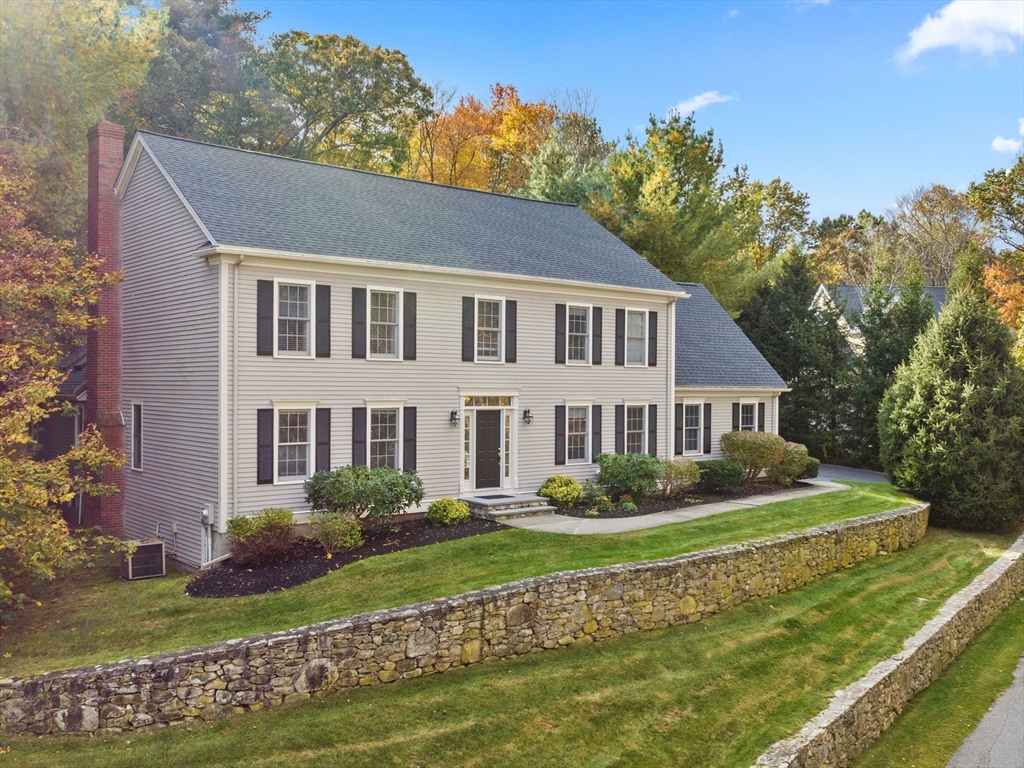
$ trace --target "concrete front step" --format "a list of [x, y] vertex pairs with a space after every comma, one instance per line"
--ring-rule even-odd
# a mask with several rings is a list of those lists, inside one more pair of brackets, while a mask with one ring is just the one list
[[497, 491], [493, 493], [462, 497], [470, 506], [472, 516], [493, 520], [504, 520], [521, 517], [548, 514], [556, 509], [548, 503], [546, 498], [530, 494], [503, 494]]

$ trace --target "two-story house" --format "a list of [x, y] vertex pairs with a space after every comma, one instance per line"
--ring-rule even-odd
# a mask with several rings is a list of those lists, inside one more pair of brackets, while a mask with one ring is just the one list
[[350, 464], [415, 469], [422, 478], [427, 498], [534, 494], [546, 477], [558, 473], [593, 479], [599, 452], [644, 452], [664, 457], [681, 454], [675, 413], [701, 394], [678, 389], [677, 302], [683, 307], [696, 287], [675, 284], [575, 206], [466, 190], [139, 132], [122, 162], [121, 128], [102, 122], [90, 132], [90, 246], [123, 272], [124, 282], [106, 294], [98, 310], [111, 320], [89, 339], [87, 420], [98, 424], [111, 445], [123, 444], [129, 462], [110, 478], [124, 489], [121, 495], [87, 503], [86, 520], [131, 538], [159, 536], [179, 563], [194, 568], [225, 554], [227, 519], [273, 506], [295, 509], [299, 523], [308, 513], [302, 485], [315, 471]]

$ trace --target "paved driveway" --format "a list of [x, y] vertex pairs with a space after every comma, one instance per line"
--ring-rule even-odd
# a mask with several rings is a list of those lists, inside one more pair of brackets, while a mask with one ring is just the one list
[[997, 701], [982, 720], [976, 730], [968, 737], [946, 768], [1017, 768], [1024, 765], [1024, 658], [1015, 670], [1015, 679], [1010, 688]]
[[883, 483], [887, 482], [885, 475], [881, 472], [827, 464], [821, 464], [818, 477], [825, 480], [869, 482]]

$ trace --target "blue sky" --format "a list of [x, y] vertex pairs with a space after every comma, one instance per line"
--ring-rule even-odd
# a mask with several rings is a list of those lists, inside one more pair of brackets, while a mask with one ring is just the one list
[[708, 102], [696, 111], [698, 128], [712, 128], [724, 145], [727, 164], [746, 164], [754, 178], [782, 177], [809, 194], [815, 218], [867, 209], [880, 214], [899, 195], [934, 182], [961, 189], [991, 168], [1011, 166], [1024, 138], [1024, 0], [971, 0], [903, 2], [866, 1], [657, 3], [635, 2], [286, 2], [239, 0], [240, 8], [269, 9], [273, 16], [261, 25], [264, 35], [291, 29], [354, 35], [369, 44], [403, 50], [421, 80], [459, 87], [460, 92], [484, 97], [491, 82], [512, 83], [530, 101], [550, 96], [554, 88], [589, 87], [598, 100], [597, 118], [610, 139], [641, 130], [649, 114], [664, 116], [677, 104]]

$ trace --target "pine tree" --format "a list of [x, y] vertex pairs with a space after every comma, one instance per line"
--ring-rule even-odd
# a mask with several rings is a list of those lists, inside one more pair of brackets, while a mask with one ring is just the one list
[[890, 480], [900, 488], [933, 503], [932, 516], [937, 523], [972, 529], [1006, 530], [1024, 519], [1024, 372], [1014, 364], [1011, 353], [1011, 331], [1001, 324], [980, 285], [980, 271], [969, 256], [958, 270], [952, 297], [941, 316], [932, 322], [918, 340], [907, 363], [898, 369], [893, 386], [885, 393], [879, 416], [880, 458]]

